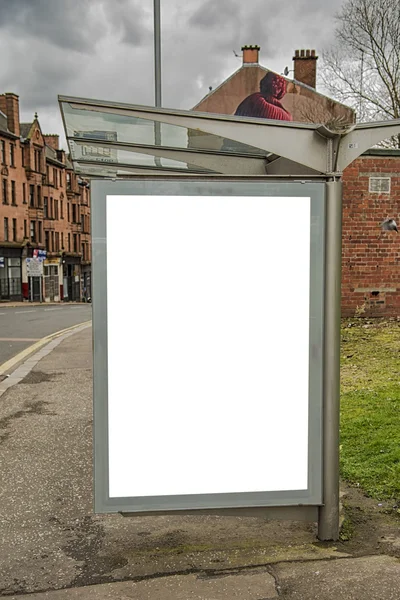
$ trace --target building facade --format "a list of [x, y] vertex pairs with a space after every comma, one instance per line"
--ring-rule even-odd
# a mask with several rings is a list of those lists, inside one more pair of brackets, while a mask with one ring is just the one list
[[[0, 301], [16, 300], [73, 301], [79, 301], [90, 298], [90, 189], [88, 183], [78, 178], [73, 171], [64, 151], [59, 148], [58, 135], [46, 135], [42, 133], [37, 115], [31, 123], [19, 123], [19, 98], [14, 94], [1, 94], [0, 99], [0, 153], [1, 169], [0, 238]], [[30, 275], [28, 259], [40, 258], [43, 263], [42, 276]]]

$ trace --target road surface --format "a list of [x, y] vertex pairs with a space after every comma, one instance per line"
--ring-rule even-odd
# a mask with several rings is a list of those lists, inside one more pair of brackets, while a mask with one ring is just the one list
[[55, 332], [91, 319], [91, 304], [86, 304], [73, 305], [69, 304], [41, 306], [2, 307], [0, 303], [0, 365], [40, 339]]

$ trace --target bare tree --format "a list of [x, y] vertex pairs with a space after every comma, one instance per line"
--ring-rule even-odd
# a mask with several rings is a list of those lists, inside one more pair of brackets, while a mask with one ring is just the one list
[[[357, 112], [357, 121], [384, 120], [400, 117], [400, 0], [346, 0], [336, 18], [335, 42], [333, 46], [323, 53], [323, 66], [321, 72], [321, 78], [326, 89], [336, 99], [354, 108]], [[391, 146], [400, 147], [400, 135], [387, 142]]]

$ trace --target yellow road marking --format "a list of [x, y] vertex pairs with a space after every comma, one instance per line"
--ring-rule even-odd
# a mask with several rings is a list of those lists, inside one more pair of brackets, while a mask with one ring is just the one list
[[49, 335], [41, 339], [7, 361], [0, 366], [0, 375], [5, 373], [28, 356], [40, 348], [54, 339], [72, 330], [82, 326], [91, 324], [91, 320], [81, 323], [72, 326]]

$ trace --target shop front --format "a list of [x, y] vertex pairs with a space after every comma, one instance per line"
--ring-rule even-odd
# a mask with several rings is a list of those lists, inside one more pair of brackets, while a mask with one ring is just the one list
[[22, 301], [22, 282], [21, 259], [22, 248], [12, 248], [2, 247], [0, 250], [0, 301]]
[[66, 302], [77, 302], [81, 301], [81, 271], [80, 258], [73, 256], [64, 256], [62, 265], [63, 269], [63, 300]]

